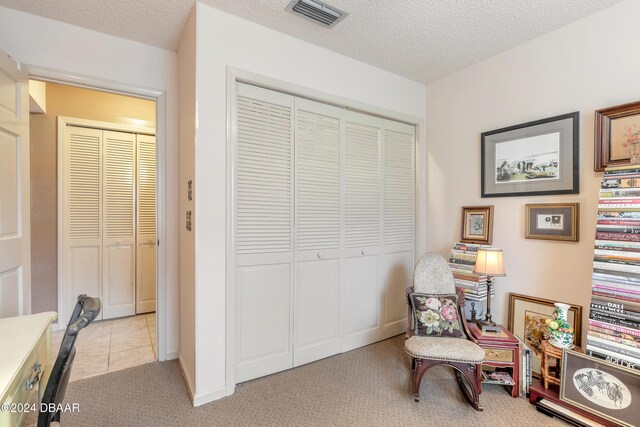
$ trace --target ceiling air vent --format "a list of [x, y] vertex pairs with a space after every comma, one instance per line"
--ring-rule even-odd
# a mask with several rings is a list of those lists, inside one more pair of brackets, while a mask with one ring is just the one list
[[348, 15], [347, 13], [316, 0], [292, 0], [286, 8], [286, 10], [329, 28], [334, 26]]

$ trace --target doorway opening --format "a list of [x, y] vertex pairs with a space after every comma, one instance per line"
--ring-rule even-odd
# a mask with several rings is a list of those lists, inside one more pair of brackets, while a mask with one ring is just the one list
[[[31, 184], [32, 312], [58, 311], [58, 328], [64, 329], [76, 296], [82, 293], [100, 297], [103, 303], [102, 320], [91, 325], [79, 336], [71, 381], [105, 373], [157, 360], [159, 352], [156, 338], [159, 334], [156, 319], [157, 295], [156, 217], [158, 196], [156, 182], [156, 154], [157, 100], [59, 82], [32, 80], [30, 124]], [[144, 178], [139, 173], [144, 168], [153, 170], [153, 183], [146, 182], [146, 196], [140, 192]], [[56, 355], [63, 333], [61, 329], [53, 334], [52, 351]], [[153, 228], [153, 237], [148, 232], [142, 236], [138, 231], [144, 229], [141, 220]], [[146, 161], [151, 157], [154, 163], [141, 166], [140, 154], [146, 151]], [[70, 228], [76, 238], [70, 246]], [[92, 144], [98, 150], [93, 153], [87, 148]], [[76, 163], [63, 161], [75, 156]], [[74, 152], [69, 152], [69, 144], [74, 144]], [[148, 289], [142, 293], [143, 281]], [[154, 147], [151, 155], [148, 148], [150, 144]], [[94, 135], [93, 141], [84, 134]], [[148, 204], [139, 205], [144, 198]], [[69, 206], [70, 197], [75, 205]]]

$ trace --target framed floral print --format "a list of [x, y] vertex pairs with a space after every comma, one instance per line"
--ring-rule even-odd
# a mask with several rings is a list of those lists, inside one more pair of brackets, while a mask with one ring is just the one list
[[604, 171], [606, 167], [617, 166], [623, 166], [638, 163], [640, 159], [640, 101], [601, 109], [595, 112], [595, 159], [594, 171]]

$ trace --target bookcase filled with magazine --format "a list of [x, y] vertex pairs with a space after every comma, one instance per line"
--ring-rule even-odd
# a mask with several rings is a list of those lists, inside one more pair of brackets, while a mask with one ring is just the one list
[[586, 350], [588, 355], [635, 370], [640, 372], [640, 165], [608, 168], [605, 172], [599, 195], [592, 281], [592, 292]]

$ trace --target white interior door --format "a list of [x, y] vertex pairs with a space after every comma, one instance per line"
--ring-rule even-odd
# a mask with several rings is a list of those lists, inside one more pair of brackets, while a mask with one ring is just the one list
[[156, 311], [156, 141], [154, 136], [138, 134], [137, 139], [137, 217], [136, 260], [136, 314]]
[[103, 318], [107, 319], [126, 316], [135, 314], [135, 178], [135, 151], [136, 143], [135, 134], [109, 131], [103, 131], [104, 160], [103, 165], [103, 190], [104, 194], [103, 211], [104, 225], [103, 248]]
[[384, 310], [382, 330], [382, 339], [402, 333], [406, 326], [406, 304], [405, 291], [412, 283], [414, 264], [414, 215], [415, 209], [414, 198], [415, 162], [414, 157], [415, 127], [406, 124], [384, 120], [383, 139], [383, 195], [384, 202], [383, 215], [384, 287]]
[[344, 298], [343, 315], [344, 322], [343, 339], [343, 351], [349, 350], [378, 341], [380, 337], [380, 315], [382, 311], [381, 250], [381, 168], [382, 119], [359, 113], [347, 111], [345, 115], [345, 256], [345, 273], [342, 285]]
[[342, 113], [339, 108], [302, 99], [296, 97], [295, 130], [295, 175], [296, 212], [295, 217], [296, 255], [295, 305], [294, 312], [294, 367], [341, 352], [340, 331], [341, 216], [341, 151]]
[[16, 62], [0, 49], [0, 318], [17, 316], [30, 313], [31, 308], [30, 281], [30, 218], [29, 214], [30, 192], [28, 117], [28, 77], [18, 70]]
[[292, 321], [293, 299], [293, 244], [292, 240], [293, 214], [293, 122], [294, 100], [292, 96], [239, 83], [235, 129], [237, 141], [234, 175], [235, 181], [233, 198], [235, 218], [233, 242], [236, 254], [236, 381], [241, 382], [293, 367]]
[[[65, 295], [59, 295], [66, 303], [66, 312], [60, 316], [65, 323], [69, 319], [79, 294], [102, 297], [102, 192], [101, 179], [102, 131], [95, 129], [67, 126], [62, 164], [64, 184], [63, 192], [63, 223], [62, 242], [63, 270], [60, 275], [66, 282]], [[104, 314], [101, 310], [99, 318]]]

